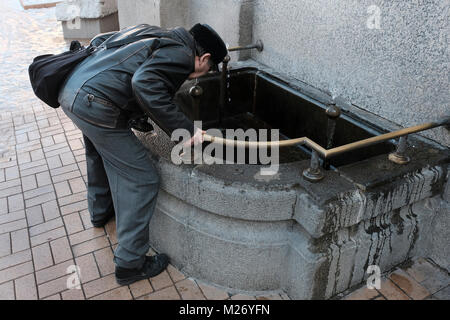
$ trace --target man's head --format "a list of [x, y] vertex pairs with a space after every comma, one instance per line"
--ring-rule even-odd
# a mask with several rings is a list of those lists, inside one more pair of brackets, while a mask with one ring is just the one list
[[217, 65], [224, 59], [228, 52], [225, 43], [217, 33], [216, 31], [206, 24], [195, 24], [190, 30], [196, 44], [195, 71], [189, 75], [189, 79], [196, 78], [206, 74], [209, 70], [217, 70]]

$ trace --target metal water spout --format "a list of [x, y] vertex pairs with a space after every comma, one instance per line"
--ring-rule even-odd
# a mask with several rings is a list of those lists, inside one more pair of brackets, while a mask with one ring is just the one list
[[334, 103], [329, 105], [329, 106], [326, 110], [326, 114], [328, 118], [327, 127], [327, 144], [326, 148], [328, 149], [332, 148], [333, 144], [333, 140], [335, 132], [337, 119], [341, 116], [341, 111], [339, 107], [337, 107], [335, 103]]
[[229, 52], [246, 50], [253, 49], [257, 49], [259, 52], [263, 51], [264, 45], [263, 47], [263, 42], [260, 40], [259, 40], [254, 44], [252, 44], [244, 46], [239, 46], [228, 48], [228, 50]]

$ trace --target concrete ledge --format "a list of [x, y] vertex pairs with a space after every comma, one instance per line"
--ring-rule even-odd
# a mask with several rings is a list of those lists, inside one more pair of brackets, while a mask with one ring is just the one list
[[80, 23], [80, 28], [73, 29], [67, 25], [71, 22], [62, 21], [62, 26], [63, 30], [64, 38], [69, 39], [91, 39], [97, 35], [106, 32], [119, 30], [118, 20], [118, 16], [117, 12], [112, 14], [101, 18], [89, 19], [81, 18]]
[[280, 281], [283, 274], [284, 257], [287, 250], [289, 220], [275, 223], [248, 221], [227, 218], [210, 213], [189, 205], [161, 190], [159, 195], [156, 209], [150, 225], [150, 236], [152, 245], [158, 250], [165, 252], [169, 252], [173, 263], [184, 272], [190, 275], [222, 286], [249, 291], [277, 290], [281, 285]]
[[57, 4], [56, 9], [56, 16], [58, 21], [67, 21], [71, 20], [77, 16], [81, 18], [88, 19], [95, 19], [104, 17], [118, 12], [116, 0], [72, 0], [71, 2], [65, 1], [61, 1]]

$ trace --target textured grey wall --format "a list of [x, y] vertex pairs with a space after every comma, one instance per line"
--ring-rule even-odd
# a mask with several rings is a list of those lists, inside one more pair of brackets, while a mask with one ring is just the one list
[[[118, 0], [119, 16], [120, 28], [141, 23], [145, 23], [162, 26], [168, 28], [179, 26], [190, 28], [196, 23], [206, 23], [212, 26], [230, 46], [243, 45], [250, 43], [252, 36], [253, 0], [157, 0]], [[239, 59], [248, 58], [249, 54], [248, 52], [239, 53], [234, 53], [231, 55], [233, 59]]]
[[[449, 100], [449, 48], [448, 39], [449, 31], [450, 0], [255, 0], [253, 32], [253, 39], [262, 39], [264, 43], [264, 51], [253, 55], [256, 60], [334, 95], [343, 97], [358, 106], [403, 126], [409, 126], [443, 117], [445, 112], [450, 112]], [[450, 146], [450, 133], [442, 128], [437, 128], [423, 134], [447, 146]], [[370, 11], [370, 5], [376, 5], [379, 9], [379, 29], [376, 28], [376, 11]]]

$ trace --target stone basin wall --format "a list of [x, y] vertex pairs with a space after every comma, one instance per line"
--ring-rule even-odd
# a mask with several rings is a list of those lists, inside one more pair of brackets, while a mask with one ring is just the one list
[[[173, 165], [170, 160], [170, 151], [173, 144], [164, 132], [158, 129], [155, 134], [138, 134], [156, 161], [162, 183], [155, 213], [151, 221], [150, 231], [151, 243], [158, 250], [168, 253], [176, 266], [189, 275], [236, 292], [257, 292], [283, 289], [294, 299], [315, 299], [329, 298], [366, 280], [368, 265], [378, 265], [383, 273], [414, 256], [432, 256], [446, 268], [448, 261], [448, 231], [436, 234], [437, 223], [448, 222], [448, 167], [450, 156], [447, 150], [417, 135], [411, 136], [409, 154], [413, 159], [409, 165], [401, 166], [392, 163], [383, 155], [341, 167], [336, 171], [326, 171], [326, 178], [318, 183], [306, 182], [301, 173], [310, 165], [308, 160], [282, 164], [276, 178], [268, 181], [258, 176], [260, 165]], [[392, 126], [382, 119], [373, 117], [369, 120], [381, 127]], [[351, 109], [364, 119], [368, 120], [358, 109]], [[304, 93], [309, 92], [310, 88], [304, 87]], [[353, 108], [342, 104], [341, 108]]]

